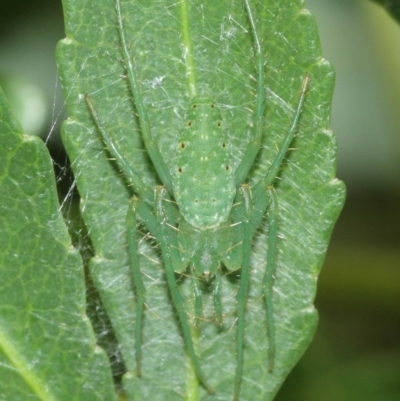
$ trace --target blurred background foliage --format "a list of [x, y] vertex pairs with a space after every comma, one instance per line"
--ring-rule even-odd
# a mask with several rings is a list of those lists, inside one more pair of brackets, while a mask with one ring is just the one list
[[[337, 135], [339, 144], [338, 177], [346, 182], [348, 193], [347, 201], [335, 229], [324, 267], [320, 276], [316, 305], [320, 313], [320, 324], [314, 340], [304, 357], [291, 374], [277, 397], [277, 401], [398, 401], [400, 397], [400, 161], [400, 26], [377, 4], [363, 0], [306, 0], [306, 6], [314, 13], [319, 26], [323, 56], [333, 64], [337, 75], [332, 114], [332, 129]], [[27, 133], [40, 135], [47, 143], [55, 162], [57, 179], [60, 183], [60, 200], [64, 200], [71, 185], [65, 156], [59, 140], [59, 127], [64, 117], [62, 94], [57, 83], [57, 73], [54, 55], [56, 42], [64, 37], [61, 0], [2, 0], [0, 4], [0, 81]], [[396, 0], [391, 0], [392, 11], [396, 9]]]
[[400, 1], [398, 0], [373, 0], [375, 1], [379, 4], [386, 8], [387, 11], [396, 19], [400, 22]]

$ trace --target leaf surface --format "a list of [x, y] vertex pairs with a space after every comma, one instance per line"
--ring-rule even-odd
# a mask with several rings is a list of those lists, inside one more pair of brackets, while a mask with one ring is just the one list
[[24, 135], [20, 126], [11, 114], [2, 91], [0, 90], [0, 306], [0, 399], [16, 401], [37, 400], [46, 401], [111, 400], [115, 399], [109, 364], [105, 353], [96, 346], [93, 332], [85, 312], [85, 293], [82, 263], [79, 254], [72, 248], [67, 230], [59, 209], [52, 163], [45, 145], [38, 137]]
[[[93, 123], [84, 100], [84, 93], [89, 94], [110, 136], [140, 177], [151, 187], [160, 184], [144, 148], [122, 61], [113, 0], [64, 0], [67, 38], [59, 43], [57, 58], [67, 102], [69, 118], [64, 125], [63, 139], [72, 163], [81, 199], [81, 210], [96, 253], [91, 262], [91, 272], [113, 325], [127, 369], [125, 379], [126, 389], [131, 400], [226, 400], [232, 397], [235, 367], [237, 274], [224, 275], [222, 295], [225, 330], [219, 331], [213, 322], [211, 294], [203, 294], [205, 320], [195, 348], [202, 367], [216, 393], [214, 398], [198, 387], [185, 352], [179, 324], [172, 306], [156, 242], [149, 239], [143, 226], [138, 227], [143, 238], [140, 242], [141, 266], [147, 291], [143, 343], [143, 378], [135, 377], [134, 343], [135, 299], [128, 263], [125, 217], [129, 200], [134, 190], [106, 149]], [[251, 286], [247, 305], [244, 370], [240, 400], [272, 400], [283, 381], [311, 341], [317, 322], [317, 313], [313, 306], [316, 289], [316, 279], [322, 264], [332, 229], [343, 203], [345, 186], [335, 178], [336, 144], [334, 136], [328, 129], [334, 80], [333, 68], [321, 58], [316, 22], [299, 0], [286, 1], [251, 1], [265, 55], [266, 103], [263, 145], [249, 179], [254, 183], [266, 172], [291, 121], [305, 73], [310, 75], [310, 84], [297, 135], [282, 167], [276, 185], [279, 201], [279, 233], [278, 256], [273, 295], [277, 351], [274, 373], [268, 373], [266, 317], [261, 285], [265, 269], [266, 241], [266, 221], [262, 224], [253, 243]], [[123, 1], [123, 13], [132, 62], [137, 73], [153, 133], [165, 162], [170, 166], [190, 98], [190, 67], [195, 69], [197, 91], [214, 99], [229, 127], [232, 150], [232, 167], [237, 168], [250, 139], [249, 125], [255, 108], [256, 78], [254, 50], [248, 19], [241, 0], [187, 2], [188, 14], [182, 15], [180, 1]], [[188, 316], [193, 316], [193, 294], [189, 280], [182, 276], [178, 284], [185, 297]], [[194, 65], [187, 62], [187, 43], [182, 22], [187, 17]]]

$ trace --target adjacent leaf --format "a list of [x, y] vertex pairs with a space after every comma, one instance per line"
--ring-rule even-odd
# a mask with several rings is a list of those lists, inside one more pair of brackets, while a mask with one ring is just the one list
[[400, 1], [398, 0], [374, 0], [376, 3], [381, 4], [399, 23], [400, 19]]
[[72, 247], [58, 204], [53, 168], [47, 149], [39, 138], [22, 134], [22, 129], [11, 114], [2, 91], [0, 90], [0, 297], [0, 399], [16, 401], [37, 400], [46, 401], [77, 400], [115, 400], [108, 360], [103, 351], [96, 347], [93, 333], [85, 313], [85, 290], [82, 264], [79, 255]]
[[[130, 400], [211, 400], [232, 398], [236, 360], [235, 295], [238, 288], [238, 276], [232, 275], [223, 277], [223, 303], [225, 330], [219, 331], [213, 323], [211, 295], [204, 295], [206, 317], [196, 349], [202, 366], [217, 395], [211, 398], [197, 383], [185, 352], [179, 324], [174, 313], [155, 241], [150, 241], [143, 226], [138, 227], [143, 237], [140, 242], [141, 266], [147, 290], [147, 303], [143, 336], [143, 378], [135, 377], [134, 343], [135, 299], [128, 264], [125, 218], [129, 199], [135, 192], [105, 148], [84, 102], [84, 94], [88, 92], [104, 124], [117, 146], [145, 182], [152, 186], [160, 184], [144, 148], [122, 62], [113, 0], [63, 0], [67, 38], [59, 43], [57, 55], [69, 116], [63, 127], [63, 139], [72, 163], [81, 199], [81, 209], [96, 255], [91, 262], [91, 274], [112, 322], [127, 369], [125, 384]], [[274, 301], [277, 351], [274, 373], [268, 373], [266, 317], [261, 285], [265, 267], [266, 243], [266, 225], [261, 226], [254, 244], [252, 280], [247, 307], [244, 373], [240, 400], [271, 400], [310, 342], [317, 324], [317, 314], [313, 306], [316, 288], [316, 279], [322, 264], [330, 235], [344, 199], [344, 185], [335, 179], [336, 141], [328, 127], [334, 79], [332, 68], [321, 56], [315, 22], [300, 0], [267, 2], [252, 0], [252, 4], [267, 62], [265, 68], [267, 102], [264, 143], [250, 178], [253, 183], [266, 171], [290, 123], [305, 73], [310, 75], [310, 83], [298, 133], [276, 183], [279, 200], [279, 250], [273, 296]], [[255, 59], [248, 19], [241, 0], [221, 1], [183, 1], [188, 7], [189, 29], [199, 92], [206, 93], [214, 99], [229, 126], [234, 150], [233, 168], [240, 162], [250, 138], [249, 124], [255, 107]], [[125, 25], [133, 63], [139, 78], [153, 133], [166, 163], [170, 165], [189, 99], [187, 48], [182, 23], [186, 16], [181, 11], [181, 1], [122, 1]], [[192, 316], [193, 294], [189, 280], [182, 276], [179, 289], [185, 294], [187, 313]]]

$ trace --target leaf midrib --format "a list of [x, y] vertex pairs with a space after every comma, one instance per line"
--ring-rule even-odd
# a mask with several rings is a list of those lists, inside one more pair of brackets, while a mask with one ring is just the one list
[[57, 399], [54, 394], [52, 394], [48, 387], [43, 382], [39, 376], [32, 371], [29, 367], [27, 362], [17, 349], [13, 344], [9, 337], [4, 330], [0, 329], [0, 348], [4, 354], [6, 356], [20, 376], [25, 382], [39, 398], [44, 401], [54, 401]]
[[189, 11], [189, 7], [188, 0], [182, 0], [180, 10], [181, 28], [181, 32], [182, 42], [184, 49], [184, 53], [183, 53], [186, 70], [186, 75], [187, 85], [190, 97], [191, 99], [196, 95], [197, 91], [197, 87], [195, 69], [193, 54], [193, 50], [191, 38], [190, 34]]

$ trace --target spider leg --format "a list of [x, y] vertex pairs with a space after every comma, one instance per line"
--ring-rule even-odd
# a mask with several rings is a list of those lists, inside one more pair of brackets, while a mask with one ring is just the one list
[[274, 367], [275, 351], [275, 332], [273, 314], [272, 292], [275, 270], [275, 261], [277, 237], [278, 202], [276, 193], [274, 188], [271, 187], [266, 189], [270, 200], [268, 218], [268, 251], [267, 256], [266, 269], [262, 285], [266, 304], [267, 316], [268, 353], [269, 367], [269, 371], [272, 372]]
[[175, 277], [175, 271], [171, 262], [170, 249], [171, 251], [170, 240], [167, 231], [167, 221], [163, 203], [166, 189], [163, 187], [158, 187], [156, 190], [156, 198], [155, 203], [156, 217], [158, 221], [158, 234], [157, 238], [160, 246], [166, 274], [168, 286], [169, 287], [173, 303], [178, 315], [187, 351], [192, 362], [197, 378], [209, 394], [214, 394], [214, 390], [208, 386], [195, 353], [192, 336], [184, 306], [184, 300], [178, 288]]
[[250, 7], [249, 0], [244, 0], [244, 2], [251, 28], [253, 39], [256, 56], [257, 82], [256, 103], [256, 109], [253, 124], [254, 134], [247, 148], [242, 160], [235, 173], [235, 183], [237, 187], [244, 182], [252, 166], [260, 148], [262, 140], [265, 103], [264, 64], [264, 59], [261, 46], [261, 42], [259, 38], [255, 20]]
[[[135, 193], [139, 195], [139, 199], [145, 199], [148, 203], [152, 204], [154, 200], [154, 190], [145, 185], [140, 176], [130, 165], [126, 160], [122, 153], [120, 152], [107, 132], [91, 100], [90, 96], [86, 93], [85, 98], [91, 114], [94, 121], [101, 134], [103, 140], [112, 156], [115, 158], [125, 175], [132, 182]], [[178, 271], [183, 270], [187, 264], [187, 257], [181, 253], [178, 243], [177, 235], [171, 234], [171, 247], [172, 245], [171, 255], [175, 269]], [[158, 225], [153, 213], [148, 208], [144, 210], [144, 204], [141, 208], [144, 214], [144, 216], [139, 212], [151, 234], [156, 238], [157, 225]], [[166, 210], [168, 217], [168, 221], [174, 221], [176, 217], [176, 209], [171, 202], [167, 202]]]
[[[142, 278], [138, 256], [137, 246], [138, 242], [137, 237], [137, 215], [139, 215], [141, 220], [146, 226], [152, 236], [158, 239], [162, 236], [160, 233], [160, 224], [153, 211], [149, 208], [147, 204], [137, 197], [133, 197], [129, 205], [126, 219], [127, 225], [128, 244], [130, 267], [137, 297], [136, 314], [135, 339], [136, 369], [137, 375], [141, 377], [142, 345], [143, 312], [146, 294], [146, 290]], [[177, 244], [177, 237], [171, 230], [167, 235], [169, 239], [168, 246], [168, 261], [172, 260], [172, 265], [176, 266], [176, 270], [182, 270], [185, 266], [182, 261]]]
[[[254, 135], [249, 143], [242, 160], [235, 173], [235, 184], [238, 186], [245, 181], [259, 151], [262, 142], [265, 102], [264, 71], [264, 59], [262, 51], [261, 43], [259, 38], [255, 19], [250, 8], [249, 0], [244, 0], [245, 7], [247, 12], [251, 28], [256, 56], [257, 82], [256, 109], [253, 124]], [[287, 133], [278, 153], [274, 160], [263, 183], [268, 186], [273, 182], [288, 148], [293, 139], [297, 124], [300, 117], [308, 85], [309, 79], [307, 74], [303, 80], [300, 97], [290, 128]]]
[[239, 189], [243, 199], [244, 204], [243, 227], [243, 255], [240, 282], [240, 286], [236, 297], [238, 305], [237, 310], [237, 362], [234, 386], [234, 401], [238, 401], [243, 368], [243, 349], [245, 324], [244, 320], [245, 316], [245, 309], [247, 298], [249, 281], [250, 265], [251, 240], [252, 236], [251, 219], [252, 218], [253, 206], [251, 191], [248, 185], [242, 185]]
[[137, 300], [136, 313], [135, 342], [136, 370], [137, 376], [141, 376], [142, 346], [142, 331], [143, 313], [146, 291], [142, 278], [138, 258], [138, 251], [137, 246], [138, 242], [137, 237], [137, 215], [140, 202], [138, 198], [134, 197], [129, 204], [126, 221], [127, 223], [128, 247], [129, 253], [130, 265], [133, 281], [136, 291]]
[[85, 99], [88, 106], [93, 119], [102, 136], [102, 138], [107, 147], [109, 151], [116, 160], [128, 179], [130, 180], [139, 196], [144, 197], [150, 201], [154, 199], [154, 195], [152, 190], [145, 185], [138, 174], [137, 174], [117, 148], [107, 132], [97, 112], [92, 103], [90, 96], [86, 93]]
[[124, 28], [121, 4], [120, 0], [115, 0], [115, 5], [118, 23], [118, 28], [124, 61], [128, 79], [132, 93], [136, 110], [138, 115], [139, 123], [144, 143], [153, 164], [161, 180], [165, 186], [169, 194], [173, 195], [173, 190], [172, 179], [168, 168], [163, 159], [156, 143], [151, 134], [150, 124], [144, 103], [143, 102], [136, 73], [133, 66], [128, 49]]
[[[124, 157], [119, 151], [105, 129], [97, 112], [93, 105], [89, 95], [84, 95], [94, 121], [101, 134], [105, 144], [112, 155], [116, 160], [128, 179], [132, 182], [135, 191], [141, 198], [134, 197], [129, 204], [126, 220], [127, 228], [128, 246], [130, 267], [137, 298], [136, 315], [135, 340], [136, 370], [137, 375], [141, 377], [143, 312], [146, 292], [141, 275], [138, 257], [137, 242], [137, 215], [139, 215], [141, 220], [146, 226], [153, 237], [159, 238], [159, 223], [154, 214], [147, 204], [142, 199], [150, 203], [154, 200], [154, 191], [145, 185], [133, 168], [129, 164]], [[176, 271], [183, 270], [186, 266], [186, 258], [181, 254], [176, 233], [170, 228], [168, 232], [169, 238], [169, 256]], [[166, 213], [169, 219], [174, 219], [174, 210], [171, 204], [167, 202]]]
[[254, 202], [254, 212], [252, 213], [251, 224], [252, 229], [251, 238], [252, 238], [263, 217], [267, 207], [269, 207], [268, 222], [268, 248], [266, 272], [263, 281], [263, 290], [266, 304], [267, 316], [267, 329], [269, 344], [268, 358], [269, 360], [269, 371], [272, 372], [274, 368], [275, 350], [275, 334], [273, 316], [272, 287], [275, 269], [275, 260], [277, 237], [277, 196], [272, 184], [278, 172], [289, 146], [293, 139], [302, 110], [309, 81], [309, 77], [307, 74], [303, 80], [299, 100], [290, 127], [285, 136], [278, 152], [271, 164], [270, 168], [264, 178], [255, 185], [252, 191]]
[[269, 187], [275, 179], [283, 160], [288, 149], [292, 141], [297, 128], [298, 123], [300, 118], [309, 82], [309, 76], [305, 75], [303, 79], [300, 94], [299, 100], [293, 116], [291, 124], [285, 136], [277, 154], [274, 159], [270, 166], [268, 171], [265, 177], [262, 181], [264, 186]]

